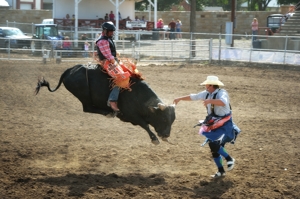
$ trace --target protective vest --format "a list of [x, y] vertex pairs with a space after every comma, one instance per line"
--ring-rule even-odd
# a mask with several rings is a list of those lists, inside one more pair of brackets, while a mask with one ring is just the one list
[[[216, 114], [214, 112], [214, 104], [211, 104], [211, 114], [216, 116]], [[218, 93], [221, 89], [220, 89], [214, 94], [212, 99], [216, 99], [216, 97]], [[209, 94], [208, 92], [205, 99], [208, 99]], [[229, 104], [230, 110], [232, 110], [230, 102]], [[207, 107], [206, 108], [207, 110]]]
[[[115, 58], [116, 56], [116, 48], [114, 43], [112, 39], [106, 36], [103, 36], [103, 35], [96, 41], [96, 45], [100, 40], [107, 40], [109, 42], [109, 46], [111, 51], [111, 53]], [[107, 58], [105, 57], [104, 56], [101, 52], [98, 46], [96, 47], [97, 51], [99, 59], [99, 60], [103, 60]]]

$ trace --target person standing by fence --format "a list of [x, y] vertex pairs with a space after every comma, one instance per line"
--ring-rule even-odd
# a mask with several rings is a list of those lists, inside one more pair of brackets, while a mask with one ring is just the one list
[[176, 30], [177, 34], [176, 35], [177, 39], [181, 39], [182, 37], [181, 29], [182, 23], [179, 19], [177, 19], [176, 26]]
[[167, 38], [171, 39], [175, 39], [175, 33], [174, 33], [176, 30], [176, 23], [173, 18], [172, 18], [171, 22], [168, 24], [169, 30], [170, 28], [170, 33], [168, 34], [167, 32]]
[[162, 18], [160, 18], [156, 24], [158, 30], [159, 28], [160, 32], [159, 30], [160, 38], [161, 39], [162, 39], [164, 34], [164, 29], [163, 31], [164, 23]]
[[258, 23], [257, 18], [253, 18], [252, 25], [251, 23], [252, 27], [252, 44], [257, 38], [257, 36], [256, 36], [258, 33]]
[[90, 57], [88, 56], [89, 54], [89, 49], [90, 43], [89, 45], [88, 41], [85, 41], [84, 46], [84, 52], [83, 56], [86, 58]]

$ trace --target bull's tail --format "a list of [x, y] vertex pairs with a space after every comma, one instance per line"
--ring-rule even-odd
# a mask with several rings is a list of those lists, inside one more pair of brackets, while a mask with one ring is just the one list
[[61, 76], [58, 84], [55, 89], [52, 90], [50, 87], [50, 86], [49, 82], [44, 79], [44, 77], [39, 78], [38, 81], [35, 91], [35, 95], [37, 95], [39, 92], [41, 87], [46, 86], [50, 92], [55, 92], [61, 85], [64, 77], [66, 73], [65, 71]]

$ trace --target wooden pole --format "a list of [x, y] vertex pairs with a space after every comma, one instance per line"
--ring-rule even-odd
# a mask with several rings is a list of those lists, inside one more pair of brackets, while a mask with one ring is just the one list
[[233, 34], [234, 36], [234, 32], [235, 24], [236, 24], [235, 21], [235, 8], [236, 10], [235, 5], [235, 1], [237, 0], [231, 0], [231, 21], [233, 25], [232, 26], [232, 42], [231, 47], [234, 47], [234, 38]]

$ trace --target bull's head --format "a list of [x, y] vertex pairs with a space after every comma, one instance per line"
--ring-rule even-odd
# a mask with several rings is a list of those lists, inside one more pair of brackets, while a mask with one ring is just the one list
[[171, 125], [172, 125], [175, 119], [175, 105], [166, 105], [162, 103], [158, 103], [157, 106], [158, 107], [150, 107], [150, 109], [153, 114], [152, 114], [150, 123], [154, 128], [158, 135], [160, 137], [164, 140], [170, 136], [171, 129]]

